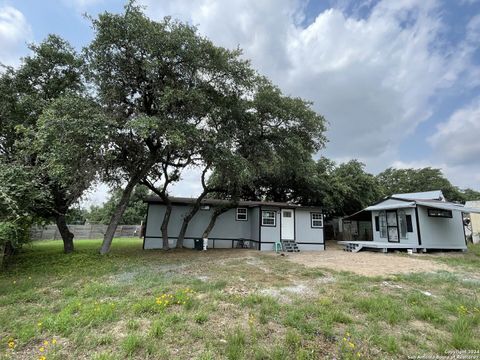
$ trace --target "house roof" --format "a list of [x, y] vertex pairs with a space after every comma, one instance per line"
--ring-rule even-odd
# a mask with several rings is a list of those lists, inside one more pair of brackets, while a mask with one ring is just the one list
[[[353, 220], [362, 218], [361, 212], [372, 211], [389, 210], [405, 208], [413, 208], [420, 206], [445, 210], [458, 211], [466, 213], [480, 213], [480, 209], [472, 206], [467, 206], [460, 204], [450, 202], [446, 202], [441, 191], [434, 191], [415, 193], [395, 194], [385, 199], [358, 212], [344, 218]], [[390, 202], [386, 203], [387, 200], [398, 200], [397, 204]]]
[[[302, 205], [284, 202], [255, 201], [246, 201], [242, 200], [238, 202], [238, 207], [256, 207], [265, 206], [285, 208], [302, 208], [321, 209], [320, 207], [312, 206], [304, 206]], [[182, 197], [168, 197], [173, 204], [177, 204], [190, 205], [195, 203], [197, 199], [196, 198]], [[230, 204], [231, 203], [229, 200], [219, 199], [206, 198], [201, 201], [201, 205], [210, 205], [214, 206]], [[156, 196], [150, 196], [145, 199], [145, 202], [150, 203], [156, 203], [163, 204], [164, 202], [160, 197]]]
[[441, 190], [435, 190], [433, 191], [422, 192], [408, 193], [394, 194], [390, 197], [393, 198], [409, 200], [430, 200], [445, 201], [445, 198]]

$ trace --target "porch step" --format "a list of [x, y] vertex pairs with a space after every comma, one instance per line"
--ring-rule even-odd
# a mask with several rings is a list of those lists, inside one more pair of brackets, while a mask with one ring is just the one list
[[344, 251], [350, 252], [354, 252], [354, 253], [358, 252], [362, 249], [363, 245], [361, 244], [356, 243], [352, 242], [350, 242], [344, 245]]
[[282, 240], [281, 243], [282, 243], [283, 251], [288, 252], [298, 252], [300, 251], [296, 242], [292, 240]]

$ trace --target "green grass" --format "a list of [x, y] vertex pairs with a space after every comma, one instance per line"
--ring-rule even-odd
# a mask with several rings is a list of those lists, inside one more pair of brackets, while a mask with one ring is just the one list
[[[157, 251], [142, 251], [140, 239], [115, 239], [111, 253], [101, 257], [97, 251], [101, 242], [97, 240], [76, 241], [76, 252], [64, 256], [61, 241], [36, 242], [24, 248], [13, 263], [8, 264], [0, 275], [0, 359], [37, 359], [43, 354], [48, 359], [65, 359], [88, 358], [100, 360], [127, 359], [330, 359], [355, 359], [402, 358], [424, 354], [441, 354], [454, 349], [464, 350], [480, 348], [480, 305], [478, 297], [480, 261], [480, 246], [473, 246], [468, 253], [452, 253], [452, 257], [429, 255], [430, 261], [447, 262], [455, 271], [378, 277], [373, 278], [325, 269], [306, 268], [281, 257], [243, 250], [212, 250], [205, 253], [187, 250]], [[385, 281], [400, 287], [384, 286]], [[12, 340], [15, 350], [8, 349]], [[322, 281], [326, 277], [335, 281]]]

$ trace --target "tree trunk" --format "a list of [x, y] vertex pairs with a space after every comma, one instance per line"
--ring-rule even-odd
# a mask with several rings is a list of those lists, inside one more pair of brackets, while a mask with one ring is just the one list
[[64, 246], [64, 253], [70, 253], [74, 251], [74, 245], [73, 241], [74, 235], [69, 229], [66, 222], [65, 214], [60, 214], [56, 216], [56, 224], [62, 238]]
[[199, 209], [201, 205], [201, 202], [208, 192], [204, 190], [200, 196], [197, 199], [194, 205], [188, 214], [184, 217], [180, 231], [178, 237], [176, 247], [179, 248], [183, 247], [184, 238], [188, 227], [189, 223]]
[[111, 218], [106, 231], [104, 237], [100, 251], [100, 254], [105, 254], [109, 252], [117, 226], [121, 219], [126, 208], [132, 192], [134, 188], [137, 183], [137, 179], [135, 178], [129, 181], [123, 191], [122, 196], [119, 202], [116, 206], [115, 210]]
[[167, 197], [167, 200], [165, 202], [166, 208], [166, 212], [165, 212], [161, 227], [162, 238], [163, 244], [163, 250], [169, 250], [168, 228], [168, 225], [170, 217], [172, 210], [172, 206], [170, 201]]
[[208, 238], [209, 235], [215, 224], [217, 219], [220, 215], [224, 213], [230, 209], [230, 207], [224, 207], [220, 208], [217, 208], [212, 215], [212, 216], [208, 225], [204, 231], [202, 237], [203, 238]]

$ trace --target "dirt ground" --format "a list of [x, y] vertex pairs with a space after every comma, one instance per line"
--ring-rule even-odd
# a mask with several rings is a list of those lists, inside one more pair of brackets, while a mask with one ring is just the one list
[[378, 252], [366, 251], [363, 250], [357, 253], [344, 252], [342, 247], [334, 242], [327, 242], [326, 251], [322, 252], [311, 252], [289, 253], [286, 255], [288, 260], [310, 267], [318, 267], [329, 268], [336, 271], [349, 271], [360, 275], [369, 276], [378, 276], [402, 273], [427, 272], [433, 272], [442, 270], [449, 271], [453, 271], [449, 266], [435, 262], [431, 260], [423, 259], [424, 254], [403, 255], [392, 252], [386, 254]]

